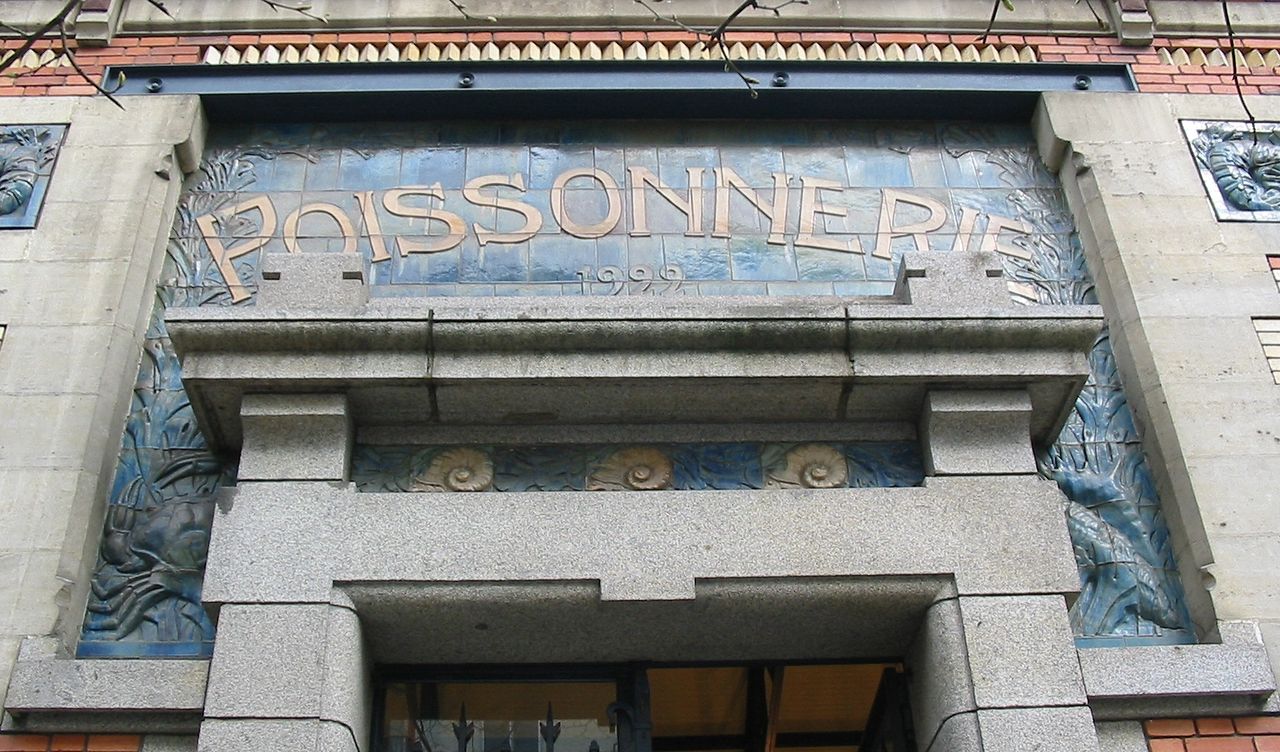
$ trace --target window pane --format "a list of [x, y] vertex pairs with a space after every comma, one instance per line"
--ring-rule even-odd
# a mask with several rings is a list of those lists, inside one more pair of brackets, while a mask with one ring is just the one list
[[[387, 686], [381, 752], [461, 752], [458, 731], [464, 731], [462, 752], [549, 752], [548, 741], [541, 732], [550, 706], [560, 733], [550, 740], [555, 752], [614, 752], [617, 738], [609, 725], [606, 710], [617, 694], [613, 682], [440, 682], [391, 684]], [[465, 709], [466, 721], [474, 727], [468, 740], [463, 728], [455, 729]]]

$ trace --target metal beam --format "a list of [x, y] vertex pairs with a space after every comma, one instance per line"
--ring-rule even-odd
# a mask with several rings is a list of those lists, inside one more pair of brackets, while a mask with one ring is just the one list
[[742, 72], [759, 81], [755, 98], [740, 79], [717, 62], [490, 62], [152, 66], [109, 67], [106, 81], [123, 80], [118, 96], [181, 94], [202, 96], [209, 116], [216, 120], [379, 120], [495, 117], [514, 118], [743, 118], [921, 118], [1026, 119], [1042, 91], [1136, 91], [1127, 66], [1030, 63], [743, 62]]

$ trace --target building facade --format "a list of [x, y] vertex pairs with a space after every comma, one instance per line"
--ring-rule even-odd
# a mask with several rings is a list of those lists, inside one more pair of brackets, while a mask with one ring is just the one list
[[[317, 2], [298, 10], [256, 0], [217, 3], [86, 0], [63, 31], [5, 41], [15, 60], [0, 86], [0, 751], [312, 750], [507, 752], [759, 750], [1084, 750], [1148, 752], [1280, 749], [1280, 583], [1272, 459], [1280, 453], [1280, 103], [1280, 14], [1268, 3], [1203, 0], [1039, 0], [996, 13], [987, 0], [898, 4], [584, 1], [580, 4]], [[18, 29], [39, 29], [64, 3], [0, 1], [0, 19]]]

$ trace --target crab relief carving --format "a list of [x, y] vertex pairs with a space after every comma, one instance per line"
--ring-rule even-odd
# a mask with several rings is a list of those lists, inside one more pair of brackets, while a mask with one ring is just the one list
[[[1267, 214], [1266, 219], [1280, 220], [1280, 130], [1254, 130], [1228, 123], [1200, 124], [1191, 141], [1192, 149], [1206, 179], [1206, 185], [1219, 208], [1220, 217], [1229, 218], [1238, 213], [1247, 213], [1254, 219], [1259, 212]], [[1219, 196], [1212, 195], [1215, 187]]]

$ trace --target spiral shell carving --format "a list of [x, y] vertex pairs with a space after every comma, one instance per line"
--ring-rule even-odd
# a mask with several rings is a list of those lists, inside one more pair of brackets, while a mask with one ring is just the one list
[[659, 449], [648, 447], [637, 447], [619, 450], [608, 456], [593, 469], [586, 486], [586, 490], [658, 490], [671, 488], [673, 480], [673, 465], [671, 459]]
[[414, 489], [419, 491], [440, 492], [454, 491], [459, 492], [472, 492], [490, 490], [494, 479], [494, 469], [492, 461], [485, 452], [472, 448], [456, 448], [442, 451], [434, 457], [424, 473], [414, 478]]
[[843, 487], [848, 484], [848, 468], [846, 460], [842, 452], [830, 445], [812, 443], [795, 446], [765, 468], [766, 488], [830, 488]]

